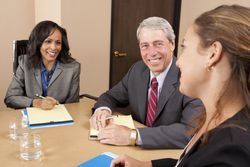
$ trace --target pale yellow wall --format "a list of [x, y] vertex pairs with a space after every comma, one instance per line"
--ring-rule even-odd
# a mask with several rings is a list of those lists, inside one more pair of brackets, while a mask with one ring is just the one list
[[[206, 11], [214, 8], [220, 5], [224, 4], [231, 5], [233, 4], [237, 4], [250, 7], [250, 0], [182, 0], [181, 17], [180, 22], [179, 41], [179, 45], [187, 29], [192, 23], [196, 17], [197, 17], [202, 13]], [[179, 46], [178, 54], [180, 54], [180, 48]]]
[[110, 34], [111, 12], [111, 0], [62, 0], [62, 11], [62, 26], [67, 29], [70, 45], [72, 56], [78, 60], [82, 64], [81, 75], [81, 93], [88, 93], [93, 95], [98, 96], [103, 92], [108, 89], [109, 79], [109, 63], [110, 41]]
[[0, 86], [0, 110], [6, 107], [3, 102], [7, 88], [12, 78], [12, 41], [15, 39], [27, 39], [28, 36], [33, 27], [35, 22], [34, 15], [34, 0], [0, 0], [1, 3], [0, 8], [1, 32], [0, 30], [0, 79], [1, 77]]
[[55, 22], [61, 25], [61, 0], [35, 0], [35, 23], [37, 23], [44, 20], [50, 20]]

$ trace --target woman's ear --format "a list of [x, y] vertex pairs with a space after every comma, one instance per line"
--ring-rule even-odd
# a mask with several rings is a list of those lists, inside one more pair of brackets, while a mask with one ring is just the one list
[[211, 68], [215, 66], [220, 60], [222, 57], [222, 46], [220, 42], [216, 41], [210, 46], [211, 48], [210, 47], [211, 51], [211, 54], [208, 59], [209, 59], [207, 66]]

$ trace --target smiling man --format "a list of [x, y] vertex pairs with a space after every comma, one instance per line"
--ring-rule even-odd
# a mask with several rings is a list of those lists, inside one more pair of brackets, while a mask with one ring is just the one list
[[[139, 26], [137, 30], [137, 36], [140, 50], [143, 61], [136, 62], [130, 69], [123, 79], [115, 86], [105, 93], [101, 95], [94, 107], [94, 113], [90, 119], [92, 126], [100, 130], [98, 137], [101, 143], [117, 145], [138, 145], [144, 148], [183, 148], [187, 143], [191, 136], [188, 135], [188, 131], [195, 127], [193, 123], [196, 116], [201, 105], [200, 101], [182, 95], [179, 91], [179, 69], [175, 66], [176, 59], [173, 55], [175, 44], [175, 34], [170, 24], [165, 19], [157, 17], [151, 17], [144, 20]], [[109, 117], [112, 113], [112, 109], [116, 107], [125, 107], [130, 106], [132, 115], [134, 119], [146, 125], [146, 128], [130, 129], [124, 126], [114, 125], [106, 121], [105, 117]]]

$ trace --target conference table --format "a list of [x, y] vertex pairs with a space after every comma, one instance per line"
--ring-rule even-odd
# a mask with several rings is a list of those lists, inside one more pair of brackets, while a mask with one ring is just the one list
[[[14, 141], [8, 138], [8, 123], [11, 118], [21, 116], [20, 110], [13, 110], [0, 111], [0, 166], [19, 167], [53, 167], [57, 166], [64, 167], [74, 167], [104, 152], [111, 152], [119, 155], [126, 154], [140, 160], [149, 160], [169, 157], [170, 158], [177, 158], [180, 156], [182, 149], [143, 149], [137, 146], [118, 146], [101, 144], [99, 141], [88, 140], [89, 132], [89, 119], [91, 115], [91, 109], [95, 101], [88, 99], [81, 99], [79, 103], [64, 104], [75, 122], [73, 125], [58, 126], [56, 127], [50, 127], [35, 129], [29, 129], [32, 133], [36, 133], [41, 136], [42, 144], [42, 150], [43, 154], [40, 160], [26, 161], [21, 159], [19, 153], [19, 141]], [[143, 127], [143, 125], [135, 121], [134, 122], [136, 127]]]

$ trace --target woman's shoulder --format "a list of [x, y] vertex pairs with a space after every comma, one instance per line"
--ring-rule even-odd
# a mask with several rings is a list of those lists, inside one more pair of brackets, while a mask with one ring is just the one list
[[28, 61], [28, 55], [24, 54], [25, 55], [20, 55], [18, 58], [18, 65], [22, 66], [22, 67], [26, 66], [24, 67], [29, 67], [27, 66], [31, 63]]
[[29, 57], [25, 54], [18, 56], [18, 62], [20, 63], [27, 62], [28, 58], [26, 57]]
[[[250, 141], [249, 143], [250, 135], [250, 122], [249, 118], [245, 117], [244, 118], [244, 113], [241, 112], [234, 116], [235, 117], [227, 121], [228, 122], [224, 124], [213, 130], [209, 136], [209, 141], [212, 143], [221, 143], [218, 141], [222, 141], [221, 145], [222, 144], [227, 145], [236, 145], [243, 146], [249, 150], [250, 152]], [[239, 119], [239, 118], [242, 118], [240, 122]]]
[[59, 68], [61, 68], [65, 70], [76, 71], [80, 71], [81, 69], [81, 64], [75, 60], [74, 61], [67, 63], [65, 63], [59, 62]]
[[62, 67], [69, 68], [79, 68], [81, 65], [78, 61], [74, 60], [73, 61], [66, 63], [59, 62]]
[[[197, 160], [198, 161], [193, 163], [199, 163], [200, 166], [211, 166], [211, 163], [215, 165], [215, 164], [219, 165], [220, 163], [223, 167], [223, 164], [226, 164], [230, 166], [244, 166], [249, 165], [250, 149], [250, 144], [249, 139], [250, 137], [249, 124], [243, 124], [245, 125], [240, 127], [238, 126], [230, 126], [218, 127], [211, 131], [207, 139], [204, 144], [199, 144], [198, 146], [200, 151], [198, 152], [201, 154], [197, 154], [196, 158]], [[201, 156], [205, 152], [205, 156]], [[197, 158], [200, 157], [200, 160]]]

